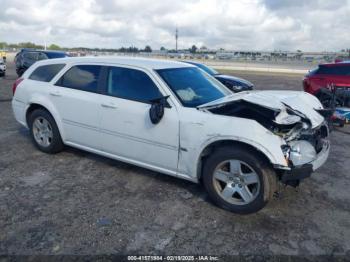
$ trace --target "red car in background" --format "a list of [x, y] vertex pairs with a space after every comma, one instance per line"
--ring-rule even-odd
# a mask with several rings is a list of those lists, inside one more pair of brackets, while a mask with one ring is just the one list
[[330, 84], [341, 88], [350, 89], [350, 61], [346, 62], [327, 64], [321, 64], [318, 68], [311, 71], [306, 75], [303, 81], [303, 85], [304, 91], [312, 94], [319, 97], [321, 88], [329, 88]]
[[311, 71], [304, 77], [303, 83], [304, 91], [313, 94], [318, 98], [325, 108], [334, 110], [334, 115], [329, 119], [334, 123], [338, 123], [341, 127], [346, 123], [350, 123], [350, 61], [342, 62], [330, 64], [321, 64], [318, 68]]

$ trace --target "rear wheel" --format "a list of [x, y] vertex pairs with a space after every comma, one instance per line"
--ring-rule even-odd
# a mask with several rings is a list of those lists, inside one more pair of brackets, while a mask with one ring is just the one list
[[248, 149], [239, 147], [231, 148], [230, 146], [219, 149], [209, 156], [204, 165], [203, 182], [208, 194], [215, 204], [234, 213], [247, 214], [256, 212], [263, 208], [272, 197], [277, 187], [277, 180], [276, 175], [272, 169], [267, 164], [264, 159], [260, 158], [256, 153]]
[[29, 123], [30, 133], [33, 141], [37, 148], [46, 153], [56, 153], [62, 151], [64, 146], [57, 126], [53, 118], [50, 113], [43, 109], [38, 109], [33, 111], [30, 115], [29, 119]]

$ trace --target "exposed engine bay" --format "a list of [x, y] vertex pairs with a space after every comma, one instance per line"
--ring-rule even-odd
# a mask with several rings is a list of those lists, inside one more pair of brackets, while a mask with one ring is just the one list
[[283, 138], [287, 145], [282, 149], [291, 166], [301, 166], [314, 160], [319, 152], [321, 152], [324, 146], [325, 140], [328, 136], [328, 128], [326, 123], [313, 127], [310, 119], [300, 112], [283, 103], [283, 107], [277, 108], [270, 108], [263, 105], [256, 104], [242, 99], [240, 99], [207, 108], [205, 109], [211, 113], [255, 120], [260, 124], [273, 133]]

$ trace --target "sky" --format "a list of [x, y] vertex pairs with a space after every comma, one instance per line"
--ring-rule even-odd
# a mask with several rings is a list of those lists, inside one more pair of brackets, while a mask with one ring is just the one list
[[350, 47], [350, 0], [69, 0], [0, 0], [0, 42], [4, 41], [12, 43], [25, 42], [33, 42], [37, 44], [52, 43], [67, 47], [73, 47], [82, 46], [86, 47], [117, 48], [131, 45], [142, 48], [149, 44], [153, 49], [158, 49], [163, 46], [169, 49], [175, 49], [175, 27], [179, 29], [179, 48], [189, 48], [194, 44], [199, 47], [204, 46], [211, 49], [223, 48], [227, 50], [253, 50], [270, 51], [274, 50], [293, 51], [299, 50], [306, 51], [339, 51]]

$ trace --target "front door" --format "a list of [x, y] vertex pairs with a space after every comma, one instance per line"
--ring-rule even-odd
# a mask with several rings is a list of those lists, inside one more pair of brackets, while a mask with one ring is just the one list
[[108, 67], [105, 93], [101, 98], [101, 122], [100, 129], [102, 138], [101, 149], [126, 161], [150, 168], [154, 167], [175, 174], [177, 169], [179, 142], [179, 121], [177, 111], [175, 107], [166, 108], [162, 120], [157, 124], [152, 124], [149, 116], [150, 100], [163, 96], [156, 84], [146, 72], [136, 69], [120, 67]]

